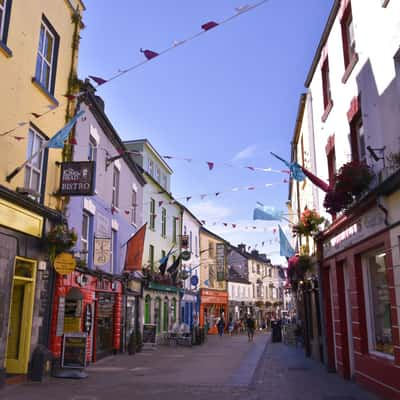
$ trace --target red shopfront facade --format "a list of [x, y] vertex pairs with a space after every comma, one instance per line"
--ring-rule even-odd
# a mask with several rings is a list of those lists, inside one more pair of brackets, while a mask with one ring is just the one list
[[62, 353], [63, 333], [87, 333], [86, 362], [93, 362], [107, 355], [120, 351], [121, 333], [122, 294], [123, 290], [121, 281], [113, 280], [108, 276], [76, 271], [66, 276], [57, 275], [53, 303], [53, 310], [51, 324], [50, 349], [56, 358], [60, 358]]
[[200, 312], [199, 319], [200, 327], [204, 327], [207, 323], [208, 330], [208, 334], [216, 334], [218, 333], [216, 324], [222, 315], [226, 321], [228, 310], [228, 293], [224, 291], [205, 289], [201, 289], [200, 294]]
[[400, 354], [397, 350], [399, 346], [398, 305], [396, 299], [396, 288], [391, 247], [390, 230], [383, 212], [375, 206], [371, 207], [354, 217], [343, 217], [335, 222], [324, 234], [322, 241], [323, 258], [321, 264], [328, 361], [328, 367], [335, 370], [346, 379], [352, 379], [387, 399], [400, 399]]

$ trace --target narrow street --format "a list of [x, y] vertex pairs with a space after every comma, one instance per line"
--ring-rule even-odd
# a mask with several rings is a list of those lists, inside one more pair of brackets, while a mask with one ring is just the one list
[[287, 346], [280, 343], [270, 343], [270, 336], [262, 334], [255, 337], [254, 343], [247, 343], [247, 336], [223, 337], [210, 336], [205, 346], [188, 348], [159, 346], [155, 351], [149, 350], [137, 354], [133, 356], [121, 355], [106, 358], [87, 368], [88, 376], [86, 380], [51, 379], [43, 383], [29, 383], [7, 387], [3, 393], [2, 400], [45, 400], [49, 399], [66, 400], [101, 400], [113, 398], [125, 399], [130, 398], [151, 400], [160, 398], [171, 399], [212, 399], [275, 399], [368, 400], [378, 399], [354, 384], [344, 381], [336, 374], [328, 374], [322, 366], [304, 357], [302, 350]]

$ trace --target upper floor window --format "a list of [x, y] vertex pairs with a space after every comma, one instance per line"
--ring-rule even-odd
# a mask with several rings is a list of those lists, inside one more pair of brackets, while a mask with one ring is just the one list
[[153, 245], [149, 245], [149, 262], [151, 270], [154, 270], [154, 247]]
[[48, 92], [54, 94], [56, 67], [58, 55], [59, 39], [58, 35], [47, 19], [43, 16], [40, 30], [39, 45], [37, 56], [35, 78], [38, 83]]
[[177, 219], [176, 217], [172, 217], [173, 234], [173, 238], [172, 238], [174, 243], [176, 243], [177, 239]]
[[166, 229], [167, 221], [167, 215], [166, 208], [162, 208], [162, 231], [161, 233], [162, 237], [166, 237], [166, 233], [167, 227]]
[[91, 135], [89, 139], [88, 156], [88, 161], [96, 161], [97, 157], [97, 143], [94, 137], [92, 136]]
[[350, 1], [344, 13], [341, 23], [343, 40], [343, 50], [344, 54], [345, 68], [347, 68], [352, 61], [356, 54], [355, 49], [355, 40], [353, 20], [351, 6]]
[[195, 235], [195, 255], [197, 256], [199, 255], [199, 251], [197, 250], [199, 250], [198, 241], [198, 237], [199, 236]]
[[27, 154], [27, 159], [28, 161], [25, 167], [25, 180], [24, 187], [32, 190], [37, 193], [40, 193], [41, 184], [43, 175], [43, 152], [42, 148], [44, 143], [44, 138], [37, 132], [33, 128], [29, 128], [29, 132]]
[[260, 265], [258, 264], [256, 265], [257, 273], [258, 274], [260, 274]]
[[10, 19], [11, 7], [11, 0], [0, 0], [0, 42], [1, 42], [5, 44], [7, 43], [8, 29]]
[[163, 175], [163, 180], [162, 184], [165, 190], [166, 188], [167, 190], [167, 176], [165, 175]]
[[150, 229], [154, 230], [155, 228], [155, 201], [156, 200], [152, 199], [150, 201]]
[[156, 179], [158, 183], [161, 183], [161, 172], [159, 167], [156, 167]]
[[364, 128], [361, 114], [360, 112], [358, 117], [354, 118], [350, 125], [350, 139], [352, 159], [354, 161], [366, 161], [366, 150], [365, 141]]
[[329, 183], [332, 187], [333, 186], [335, 174], [336, 174], [336, 161], [335, 148], [333, 145], [327, 155], [328, 169], [329, 179]]
[[81, 259], [86, 262], [86, 265], [88, 263], [89, 255], [89, 241], [90, 235], [89, 237], [90, 218], [90, 214], [84, 212], [82, 217], [82, 221], [81, 242]]
[[191, 254], [193, 251], [193, 242], [192, 231], [190, 231], [189, 236], [189, 247]]
[[119, 205], [119, 189], [120, 173], [119, 169], [116, 167], [114, 167], [113, 172], [113, 176], [112, 195], [112, 206], [117, 208]]
[[153, 176], [154, 174], [154, 164], [152, 160], [148, 160], [148, 171], [149, 175]]
[[209, 258], [214, 258], [214, 243], [211, 241], [209, 241], [208, 247], [209, 249], [208, 254], [209, 252], [208, 256], [209, 254]]
[[132, 190], [131, 207], [131, 223], [136, 226], [137, 218], [136, 212], [137, 208], [137, 192], [134, 190]]
[[329, 63], [328, 56], [323, 63], [321, 73], [322, 71], [322, 79], [323, 93], [324, 107], [325, 113], [332, 105], [331, 88], [329, 72]]

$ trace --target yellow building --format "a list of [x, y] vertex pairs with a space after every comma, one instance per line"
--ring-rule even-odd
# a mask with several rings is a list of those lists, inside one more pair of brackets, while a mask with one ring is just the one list
[[221, 316], [226, 320], [228, 316], [228, 302], [227, 279], [227, 243], [224, 239], [202, 227], [200, 230], [200, 294], [200, 327], [208, 327], [208, 333], [217, 334], [217, 322]]
[[43, 238], [48, 230], [62, 221], [62, 202], [55, 196], [59, 183], [59, 168], [56, 163], [62, 160], [62, 150], [46, 149], [31, 160], [32, 155], [64, 125], [74, 112], [75, 103], [64, 96], [78, 91], [76, 73], [80, 30], [83, 26], [81, 16], [85, 7], [81, 0], [0, 0], [0, 214], [0, 387], [5, 373], [26, 374], [32, 352], [38, 344], [47, 345], [48, 335], [47, 331], [52, 282], [54, 271], [49, 264]]

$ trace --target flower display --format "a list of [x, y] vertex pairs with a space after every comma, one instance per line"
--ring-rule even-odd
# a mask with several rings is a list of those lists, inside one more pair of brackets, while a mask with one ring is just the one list
[[345, 192], [341, 192], [331, 191], [326, 194], [323, 205], [327, 211], [331, 214], [335, 214], [341, 211], [347, 207], [352, 203], [353, 199], [352, 194]]
[[299, 282], [303, 280], [307, 272], [311, 270], [312, 266], [312, 260], [310, 256], [306, 255], [296, 255], [288, 259], [288, 282], [294, 291], [296, 291], [298, 287]]
[[70, 250], [77, 242], [77, 235], [74, 229], [69, 229], [67, 224], [60, 224], [53, 227], [48, 233], [46, 237], [47, 247], [48, 245], [50, 258], [53, 261], [57, 254]]
[[306, 208], [301, 215], [299, 223], [293, 226], [293, 231], [295, 234], [308, 236], [313, 235], [319, 233], [319, 226], [323, 223], [325, 219], [319, 215], [319, 214], [315, 209], [311, 210]]
[[342, 193], [349, 193], [355, 196], [360, 195], [363, 191], [367, 189], [372, 180], [374, 175], [370, 167], [364, 162], [352, 161], [343, 165], [335, 176], [335, 191]]

